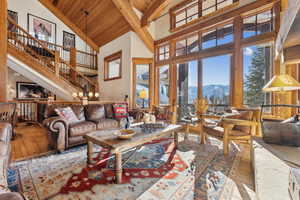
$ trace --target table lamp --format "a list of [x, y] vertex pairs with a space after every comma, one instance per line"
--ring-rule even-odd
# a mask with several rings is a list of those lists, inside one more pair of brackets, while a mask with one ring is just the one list
[[145, 106], [144, 103], [145, 105], [145, 99], [146, 99], [148, 95], [147, 96], [147, 91], [144, 89], [142, 89], [139, 93], [139, 98], [143, 100], [143, 104], [142, 108], [146, 107]]

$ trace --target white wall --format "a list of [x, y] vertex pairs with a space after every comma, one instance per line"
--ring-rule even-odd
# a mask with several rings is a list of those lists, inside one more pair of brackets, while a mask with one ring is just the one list
[[[98, 55], [99, 65], [99, 78], [100, 98], [103, 100], [123, 100], [126, 95], [131, 96], [132, 90], [131, 92], [132, 66], [132, 58], [136, 57], [145, 58], [152, 58], [153, 55], [147, 48], [144, 44], [134, 32], [128, 32], [115, 40], [105, 45], [100, 48], [100, 54]], [[104, 58], [113, 54], [121, 50], [122, 50], [122, 78], [120, 79], [112, 80], [108, 81], [104, 81]]]
[[[14, 11], [18, 13], [18, 24], [27, 31], [27, 25], [28, 13], [43, 18], [52, 22], [56, 23], [56, 43], [60, 45], [64, 44], [63, 43], [63, 31], [68, 31], [66, 32], [74, 33], [71, 29], [62, 22], [46, 8], [37, 0], [8, 0], [8, 9]], [[85, 42], [82, 40], [76, 35], [76, 48], [80, 50], [85, 51], [86, 47]], [[90, 48], [88, 46], [88, 52]]]

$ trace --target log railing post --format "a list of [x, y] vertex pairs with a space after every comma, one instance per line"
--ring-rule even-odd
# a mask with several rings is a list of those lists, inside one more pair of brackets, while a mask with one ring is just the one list
[[60, 74], [60, 52], [59, 51], [55, 51], [54, 53], [55, 55], [55, 59], [54, 57], [55, 61], [55, 72], [56, 76], [58, 76], [59, 78]]
[[7, 57], [7, 0], [0, 0], [0, 72], [1, 70], [0, 77], [0, 92], [0, 101], [7, 101], [7, 92], [8, 76]]
[[75, 48], [73, 46], [70, 50], [70, 65], [72, 68], [72, 70], [70, 72], [70, 77], [73, 82], [74, 80], [74, 83], [76, 83], [76, 79], [77, 75], [76, 71], [77, 61], [77, 53]]

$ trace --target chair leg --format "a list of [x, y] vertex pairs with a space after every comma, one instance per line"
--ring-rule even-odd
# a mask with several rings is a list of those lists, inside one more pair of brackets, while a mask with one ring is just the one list
[[229, 151], [229, 140], [228, 136], [229, 134], [229, 130], [225, 128], [224, 131], [223, 144], [223, 148], [224, 156], [227, 156]]

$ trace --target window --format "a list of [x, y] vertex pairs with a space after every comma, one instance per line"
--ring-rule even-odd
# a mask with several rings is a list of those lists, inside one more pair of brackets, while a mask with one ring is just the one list
[[192, 35], [194, 36], [190, 36], [184, 39], [180, 40], [176, 42], [176, 56], [179, 56], [188, 54], [196, 52], [200, 51], [199, 50], [199, 44], [198, 35]]
[[178, 114], [177, 116], [180, 121], [183, 117], [184, 117], [190, 112], [194, 112], [195, 110], [194, 106], [193, 105], [194, 101], [198, 98], [198, 83], [199, 85], [198, 77], [199, 73], [198, 72], [198, 60], [195, 60], [184, 63], [177, 64], [177, 109]]
[[150, 104], [149, 101], [150, 93], [150, 68], [152, 64], [152, 59], [133, 59], [133, 63], [134, 81], [133, 86], [134, 84], [133, 92], [134, 90], [134, 103], [133, 107], [146, 108], [148, 108]]
[[272, 62], [273, 58], [272, 51], [272, 46], [268, 45], [258, 45], [256, 46], [252, 46], [244, 48], [243, 52], [244, 56], [244, 82], [244, 101], [243, 99], [245, 105], [254, 106], [254, 107], [259, 106], [263, 104], [271, 104], [271, 93], [265, 93], [261, 90], [267, 82], [271, 79], [272, 75]]
[[213, 13], [218, 10], [220, 10], [226, 7], [231, 5], [236, 2], [238, 2], [238, 0], [187, 0], [182, 3], [181, 3], [170, 9], [171, 23], [171, 29], [177, 28], [196, 20], [203, 16], [205, 16]]
[[222, 26], [202, 33], [202, 49], [206, 49], [222, 45], [233, 42], [233, 24], [229, 24]]
[[198, 18], [199, 12], [199, 8], [198, 4], [199, 4], [198, 0], [195, 0], [187, 2], [187, 4], [183, 5], [184, 6], [180, 9], [174, 12], [175, 20], [175, 28], [178, 27], [179, 27], [190, 22], [191, 21]]
[[169, 65], [167, 65], [159, 67], [159, 104], [162, 105], [169, 104], [169, 87], [170, 89], [169, 81], [170, 83], [169, 75], [170, 77], [169, 69]]
[[116, 53], [104, 58], [104, 81], [115, 80], [115, 79], [119, 79], [121, 78], [121, 74], [122, 58], [122, 51]]
[[209, 104], [220, 105], [229, 105], [230, 87], [230, 79], [231, 59], [231, 55], [224, 55], [220, 56], [203, 59], [202, 62], [202, 67], [203, 65], [202, 74], [203, 85], [202, 88], [202, 96], [208, 100]]
[[249, 16], [249, 17], [243, 19], [243, 38], [248, 38], [253, 36], [260, 35], [260, 34], [273, 31], [273, 11], [271, 10], [269, 10], [262, 13], [257, 14], [253, 16]]
[[169, 54], [170, 51], [169, 44], [164, 45], [160, 46], [159, 45], [157, 52], [158, 50], [158, 54], [156, 55], [158, 55], [157, 60], [160, 61], [169, 59], [170, 55]]
[[212, 13], [225, 7], [230, 5], [234, 3], [234, 0], [203, 0], [202, 3], [202, 16], [204, 16]]

